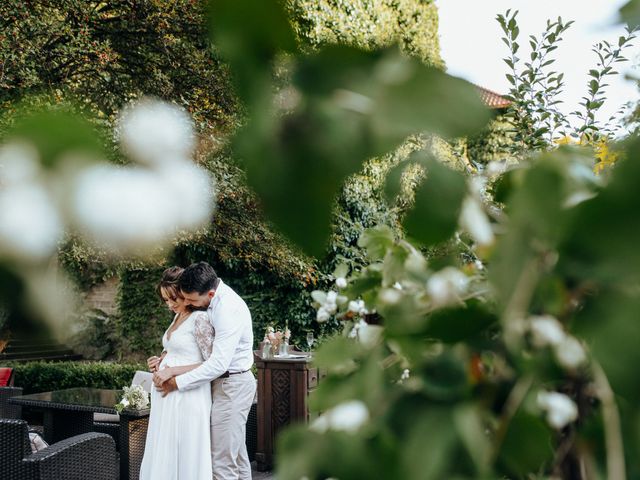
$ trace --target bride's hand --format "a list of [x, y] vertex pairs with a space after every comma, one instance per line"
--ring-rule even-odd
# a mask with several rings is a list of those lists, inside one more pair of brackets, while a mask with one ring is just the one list
[[148, 358], [147, 360], [147, 364], [150, 372], [153, 373], [157, 372], [159, 368], [159, 366], [166, 355], [166, 351], [164, 351], [159, 357], [157, 356], [153, 356]]
[[151, 373], [155, 373], [157, 371], [162, 359], [161, 357], [154, 356], [147, 358], [147, 363], [149, 370]]
[[174, 375], [170, 367], [168, 367], [158, 370], [154, 373], [153, 378], [154, 385], [161, 386], [165, 382], [175, 376]]

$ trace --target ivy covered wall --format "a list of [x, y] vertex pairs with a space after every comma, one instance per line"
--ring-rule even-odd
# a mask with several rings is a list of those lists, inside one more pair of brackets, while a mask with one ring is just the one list
[[438, 14], [436, 4], [431, 0], [287, 0], [294, 28], [302, 42], [312, 46], [327, 43], [351, 44], [366, 48], [381, 47], [398, 43], [405, 52], [418, 58], [428, 64], [443, 68], [444, 64], [440, 54], [438, 31]]

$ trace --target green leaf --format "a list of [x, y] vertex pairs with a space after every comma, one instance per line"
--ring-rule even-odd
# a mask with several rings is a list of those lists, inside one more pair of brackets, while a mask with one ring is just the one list
[[456, 461], [455, 450], [457, 444], [456, 433], [454, 429], [450, 411], [446, 409], [434, 407], [431, 411], [426, 411], [413, 420], [412, 427], [407, 434], [406, 445], [402, 455], [402, 460], [405, 467], [406, 474], [405, 478], [420, 480], [436, 480], [449, 478], [448, 473], [454, 469], [452, 464]]
[[344, 278], [348, 275], [349, 271], [349, 266], [346, 264], [342, 263], [336, 267], [333, 273], [334, 278], [340, 278], [340, 277]]
[[[40, 155], [42, 165], [48, 168], [54, 168], [68, 153], [77, 154], [75, 158], [89, 160], [100, 159], [103, 151], [97, 134], [90, 124], [72, 113], [57, 111], [46, 111], [37, 113], [23, 119], [9, 132], [8, 137], [12, 138], [23, 139], [35, 145]], [[81, 154], [87, 154], [84, 158]]]
[[360, 349], [359, 345], [353, 341], [341, 336], [335, 336], [330, 340], [323, 343], [321, 345], [314, 354], [314, 364], [320, 367], [329, 369], [342, 367], [351, 363]]
[[481, 410], [478, 406], [471, 404], [464, 404], [457, 407], [453, 413], [453, 418], [456, 429], [463, 443], [474, 463], [478, 476], [483, 477], [487, 474], [490, 468], [491, 456], [491, 445], [482, 416]]
[[[331, 213], [334, 199], [345, 177], [359, 170], [364, 160], [387, 152], [412, 134], [430, 131], [447, 136], [462, 136], [481, 128], [490, 117], [474, 87], [467, 82], [449, 76], [438, 70], [402, 56], [397, 50], [366, 51], [344, 46], [332, 46], [303, 58], [294, 77], [295, 84], [307, 100], [299, 102], [298, 108], [286, 116], [275, 115], [269, 106], [253, 109], [251, 119], [236, 137], [236, 152], [244, 161], [249, 181], [261, 198], [266, 213], [281, 231], [311, 255], [322, 255], [330, 230]], [[253, 95], [260, 98], [267, 93]]]
[[468, 375], [465, 364], [451, 350], [446, 350], [441, 354], [428, 360], [421, 369], [423, 381], [423, 392], [430, 398], [436, 401], [443, 402], [451, 402], [465, 397], [469, 391]]
[[294, 34], [281, 2], [274, 0], [211, 0], [209, 6], [209, 24], [214, 43], [224, 58], [231, 63], [241, 96], [252, 104], [256, 101], [256, 96], [264, 98], [267, 92], [262, 91], [268, 84], [267, 77], [271, 63], [278, 52], [295, 52], [297, 48]]
[[385, 225], [380, 225], [373, 228], [368, 229], [364, 231], [358, 240], [358, 246], [365, 249], [369, 258], [373, 260], [381, 260], [385, 255], [387, 251], [395, 242], [394, 232], [391, 228]]
[[553, 460], [552, 432], [541, 419], [520, 410], [511, 421], [502, 444], [499, 460], [512, 475], [518, 478], [522, 478], [529, 473], [544, 470], [545, 464]]
[[621, 20], [627, 23], [630, 29], [632, 29], [640, 27], [640, 1], [636, 0], [629, 0], [620, 10], [620, 14]]
[[465, 179], [461, 174], [450, 169], [433, 159], [429, 159], [424, 162], [427, 170], [427, 177], [416, 193], [415, 206], [405, 219], [404, 225], [410, 235], [426, 245], [433, 245], [450, 238], [457, 229], [459, 216], [463, 200], [467, 192]]
[[471, 300], [463, 307], [442, 309], [437, 311], [430, 316], [425, 333], [430, 338], [439, 340], [443, 342], [452, 344], [463, 341], [469, 341], [486, 331], [491, 326], [497, 323], [497, 317], [492, 313], [487, 310], [486, 306], [476, 300]]

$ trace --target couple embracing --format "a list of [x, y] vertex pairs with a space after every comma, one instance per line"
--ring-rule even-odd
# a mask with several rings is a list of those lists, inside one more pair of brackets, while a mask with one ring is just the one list
[[163, 352], [161, 356], [148, 359], [149, 368], [154, 373], [150, 420], [140, 475], [140, 480], [251, 480], [251, 470], [245, 443], [246, 421], [256, 392], [256, 381], [250, 370], [253, 364], [253, 335], [250, 312], [244, 301], [217, 276], [213, 268], [204, 261], [182, 269], [176, 266], [165, 270], [158, 288], [159, 294], [176, 316], [162, 338]]

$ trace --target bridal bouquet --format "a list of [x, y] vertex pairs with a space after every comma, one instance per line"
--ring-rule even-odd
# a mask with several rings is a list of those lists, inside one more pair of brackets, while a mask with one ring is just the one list
[[142, 385], [136, 385], [129, 387], [123, 387], [123, 395], [121, 401], [115, 405], [115, 409], [120, 413], [125, 409], [141, 410], [146, 408], [150, 405], [149, 393], [145, 391]]

